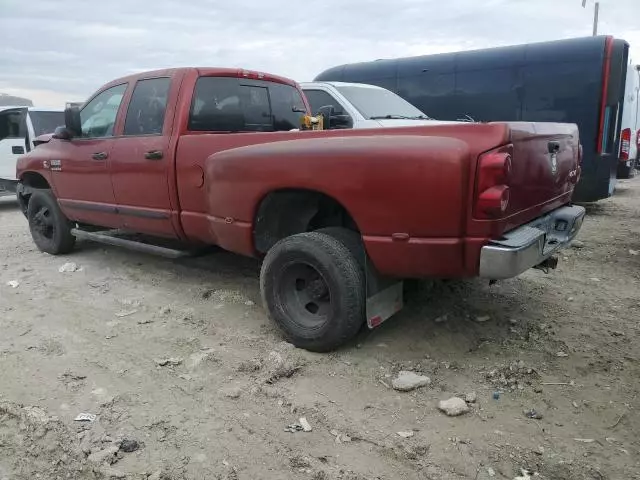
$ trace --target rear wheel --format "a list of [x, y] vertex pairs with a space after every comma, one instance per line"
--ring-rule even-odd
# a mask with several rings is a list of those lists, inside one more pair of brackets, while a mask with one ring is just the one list
[[75, 238], [71, 233], [71, 224], [62, 212], [55, 198], [49, 190], [40, 190], [34, 192], [30, 197], [27, 209], [27, 215], [30, 231], [34, 242], [41, 251], [54, 255], [69, 253], [73, 248], [75, 244]]
[[364, 275], [361, 267], [349, 248], [339, 240], [324, 233], [312, 232], [290, 236], [277, 243], [266, 255], [261, 272], [261, 290], [264, 303], [270, 315], [290, 342], [297, 346], [308, 350], [322, 352], [332, 350], [354, 337], [364, 322], [365, 292]]

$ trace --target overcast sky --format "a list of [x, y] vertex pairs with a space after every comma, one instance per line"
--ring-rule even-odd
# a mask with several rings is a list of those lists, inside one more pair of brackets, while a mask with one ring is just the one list
[[[588, 9], [581, 8], [581, 0], [197, 0], [186, 3], [172, 0], [0, 0], [0, 92], [29, 97], [40, 106], [63, 106], [65, 101], [82, 101], [106, 81], [133, 72], [172, 66], [216, 66], [249, 68], [284, 75], [300, 81], [309, 80], [326, 68], [349, 62], [472, 49], [591, 35], [594, 0], [588, 0]], [[640, 64], [640, 0], [601, 0], [600, 32], [625, 39], [632, 44], [632, 54]]]

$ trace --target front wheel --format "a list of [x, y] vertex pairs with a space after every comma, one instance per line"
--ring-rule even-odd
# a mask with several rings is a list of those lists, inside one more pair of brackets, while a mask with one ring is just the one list
[[71, 224], [61, 210], [55, 198], [49, 190], [40, 190], [33, 193], [30, 198], [27, 208], [27, 217], [31, 234], [34, 242], [39, 250], [54, 255], [69, 253], [73, 248], [75, 244], [75, 238], [71, 233]]
[[364, 274], [357, 260], [347, 246], [332, 236], [318, 232], [296, 234], [281, 240], [267, 253], [261, 271], [260, 281], [263, 301], [271, 317], [281, 329], [288, 340], [298, 347], [312, 351], [323, 352], [332, 350], [354, 337], [365, 321], [365, 291]]

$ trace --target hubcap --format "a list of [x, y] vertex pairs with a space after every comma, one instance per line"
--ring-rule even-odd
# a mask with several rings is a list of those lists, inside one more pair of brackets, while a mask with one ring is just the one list
[[332, 309], [331, 296], [328, 285], [320, 273], [313, 267], [307, 264], [296, 263], [285, 267], [280, 276], [277, 289], [282, 305], [293, 321], [304, 327], [311, 328], [317, 328], [323, 325], [328, 319]]

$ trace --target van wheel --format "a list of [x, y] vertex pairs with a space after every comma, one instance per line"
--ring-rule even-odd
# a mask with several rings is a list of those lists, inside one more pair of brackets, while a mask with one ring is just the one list
[[317, 232], [294, 235], [281, 240], [268, 251], [262, 266], [260, 279], [263, 301], [270, 315], [289, 341], [298, 347], [317, 352], [326, 352], [336, 348], [354, 337], [364, 322], [365, 294], [364, 274], [358, 262], [347, 246], [332, 236]]
[[39, 250], [54, 255], [69, 253], [73, 249], [76, 238], [71, 233], [71, 224], [62, 212], [55, 198], [49, 190], [40, 190], [33, 193], [30, 198], [27, 209], [27, 215], [30, 231], [34, 242]]

